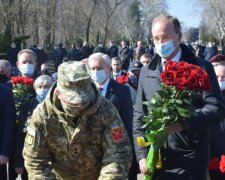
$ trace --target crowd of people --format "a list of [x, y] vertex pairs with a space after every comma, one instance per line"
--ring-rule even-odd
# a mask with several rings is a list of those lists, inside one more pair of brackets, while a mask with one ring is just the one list
[[137, 180], [138, 173], [146, 177], [150, 173], [147, 163], [147, 155], [150, 147], [137, 146], [136, 137], [145, 137], [146, 130], [142, 118], [148, 114], [148, 110], [145, 101], [151, 101], [155, 92], [161, 88], [160, 74], [164, 69], [164, 61], [184, 61], [198, 66], [204, 69], [210, 78], [211, 90], [201, 92], [201, 99], [194, 115], [166, 128], [168, 135], [167, 139], [161, 151], [163, 165], [161, 169], [155, 171], [153, 179], [158, 180], [207, 180], [210, 176], [211, 180], [225, 180], [225, 161], [223, 172], [219, 167], [209, 168], [210, 162], [216, 158], [220, 160], [225, 153], [225, 145], [224, 141], [225, 135], [225, 55], [219, 53], [215, 43], [209, 42], [207, 47], [203, 47], [204, 43], [190, 44], [183, 44], [180, 23], [175, 17], [167, 15], [160, 15], [152, 22], [152, 31], [153, 43], [147, 48], [143, 47], [142, 42], [138, 41], [135, 48], [130, 48], [124, 40], [118, 47], [114, 41], [109, 41], [109, 47], [105, 48], [103, 42], [99, 42], [96, 49], [84, 41], [82, 48], [78, 48], [74, 43], [68, 51], [61, 42], [52, 51], [51, 56], [54, 62], [55, 73], [50, 72], [47, 59], [47, 55], [43, 48], [37, 45], [33, 45], [28, 49], [19, 50], [13, 42], [7, 52], [6, 60], [0, 59], [0, 180], [15, 180], [19, 175], [23, 180], [30, 179], [59, 179], [72, 180], [76, 179], [83, 180], [90, 179], [115, 180]]

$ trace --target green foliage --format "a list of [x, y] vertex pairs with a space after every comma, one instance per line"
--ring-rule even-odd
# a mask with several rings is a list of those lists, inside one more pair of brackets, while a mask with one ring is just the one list
[[141, 12], [139, 8], [140, 2], [139, 2], [136, 0], [135, 0], [131, 3], [130, 8], [130, 13], [131, 17], [135, 20], [135, 24], [136, 26], [140, 26], [140, 22]]
[[160, 143], [156, 138], [157, 142], [152, 141], [154, 138], [158, 134], [159, 131], [164, 131], [165, 127], [167, 127], [180, 121], [187, 117], [190, 117], [194, 112], [194, 107], [192, 104], [193, 102], [191, 97], [195, 98], [195, 99], [201, 95], [193, 91], [187, 90], [180, 91], [175, 88], [175, 86], [169, 86], [165, 84], [162, 84], [162, 89], [156, 92], [153, 97], [151, 101], [152, 102], [144, 102], [145, 106], [146, 104], [148, 109], [149, 114], [143, 118], [144, 122], [146, 122], [145, 126], [147, 130], [146, 134], [150, 137], [154, 136], [153, 137], [150, 142], [155, 144], [156, 143]]

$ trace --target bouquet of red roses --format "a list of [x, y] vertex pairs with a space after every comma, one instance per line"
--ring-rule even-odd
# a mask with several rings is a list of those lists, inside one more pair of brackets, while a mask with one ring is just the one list
[[208, 168], [209, 171], [214, 170], [219, 170], [222, 172], [220, 173], [225, 173], [225, 155], [221, 155], [221, 157], [220, 161], [218, 157], [215, 157], [213, 158], [209, 161]]
[[13, 85], [13, 92], [16, 104], [16, 108], [17, 114], [19, 110], [22, 103], [29, 100], [32, 95], [33, 90], [33, 86], [34, 80], [30, 78], [19, 76], [13, 76], [15, 77], [11, 77], [11, 81]]
[[138, 137], [137, 140], [138, 145], [143, 146], [147, 146], [151, 144], [147, 158], [147, 165], [148, 169], [152, 174], [149, 176], [145, 176], [145, 180], [149, 180], [152, 179], [155, 169], [156, 168], [161, 168], [162, 166], [161, 158], [160, 153], [160, 149], [164, 144], [166, 140], [168, 135], [165, 130], [165, 128], [183, 120], [184, 120], [194, 114], [196, 109], [194, 106], [193, 100], [196, 100], [197, 98], [201, 98], [201, 92], [204, 91], [210, 90], [211, 86], [210, 81], [207, 74], [201, 67], [187, 63], [183, 61], [180, 62], [168, 61], [165, 65], [165, 69], [160, 75], [162, 83], [161, 86], [161, 90], [158, 90], [154, 95], [151, 102], [144, 102], [148, 108], [148, 115], [143, 118], [144, 122], [146, 123], [143, 128], [146, 128], [146, 133], [145, 137], [148, 141], [146, 143], [144, 137]]
[[129, 76], [127, 75], [122, 75], [117, 77], [117, 82], [121, 84], [126, 84], [128, 82]]

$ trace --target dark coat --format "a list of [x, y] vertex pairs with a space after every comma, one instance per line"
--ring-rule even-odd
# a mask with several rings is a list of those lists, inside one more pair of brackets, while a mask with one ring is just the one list
[[9, 156], [12, 152], [14, 141], [15, 134], [16, 116], [15, 104], [12, 92], [10, 89], [1, 84], [0, 85], [0, 129], [0, 155]]
[[81, 53], [82, 59], [88, 58], [93, 52], [90, 47], [86, 46], [83, 46], [81, 49]]
[[118, 48], [114, 45], [112, 46], [108, 49], [107, 54], [112, 58], [119, 56], [118, 55]]
[[20, 119], [17, 131], [16, 141], [15, 158], [15, 168], [24, 167], [24, 160], [22, 155], [22, 151], [24, 146], [24, 142], [27, 130], [26, 131], [27, 126], [27, 122], [28, 118], [30, 118], [32, 114], [34, 109], [36, 108], [39, 103], [36, 98], [33, 99], [23, 104], [20, 111], [19, 118]]
[[106, 49], [103, 47], [98, 46], [94, 49], [93, 53], [98, 53], [99, 52], [105, 54], [106, 54]]
[[6, 59], [9, 61], [12, 66], [16, 66], [17, 56], [19, 52], [19, 49], [15, 48], [9, 48], [7, 51], [6, 55]]
[[81, 54], [79, 50], [75, 48], [71, 48], [70, 50], [69, 48], [68, 55], [67, 56], [69, 60], [73, 60], [80, 61], [81, 59]]
[[218, 51], [216, 47], [207, 47], [206, 49], [205, 47], [204, 54], [205, 60], [209, 61], [213, 56], [217, 54]]
[[127, 46], [123, 48], [121, 47], [119, 48], [118, 55], [120, 58], [122, 62], [122, 69], [127, 70], [129, 66], [130, 58], [130, 51], [128, 46]]
[[[196, 115], [190, 118], [185, 119], [184, 130], [178, 133], [173, 133], [169, 134], [166, 142], [161, 149], [161, 153], [163, 161], [163, 168], [161, 171], [160, 179], [187, 180], [191, 179], [196, 180], [205, 180], [207, 170], [209, 155], [210, 133], [209, 129], [223, 120], [225, 115], [225, 105], [221, 95], [220, 90], [214, 70], [211, 64], [205, 60], [197, 59], [193, 53], [189, 50], [187, 46], [181, 44], [182, 55], [181, 60], [203, 67], [209, 75], [212, 86], [212, 91], [203, 91], [202, 102], [202, 106], [196, 111]], [[160, 74], [161, 58], [156, 54], [148, 65], [143, 67], [140, 74], [138, 90], [135, 108], [134, 109], [134, 118], [133, 122], [134, 140], [139, 136], [145, 137], [145, 129], [140, 128], [145, 124], [142, 120], [143, 116], [147, 114], [147, 107], [143, 105], [143, 101], [151, 101], [154, 93], [160, 89]], [[143, 158], [146, 158], [149, 148], [138, 147], [135, 142], [136, 154], [138, 161]]]
[[130, 92], [128, 87], [124, 85], [117, 83], [115, 80], [111, 79], [110, 79], [105, 97], [106, 99], [110, 100], [111, 103], [114, 104], [118, 111], [124, 124], [130, 138], [131, 141], [133, 139], [132, 135], [133, 123], [133, 107]]
[[[210, 151], [210, 155], [213, 159], [213, 157], [217, 157], [220, 158], [222, 154], [225, 155], [225, 118], [224, 121], [223, 121], [219, 124], [213, 128], [211, 130], [211, 138]], [[225, 91], [223, 91], [223, 96], [225, 99]]]

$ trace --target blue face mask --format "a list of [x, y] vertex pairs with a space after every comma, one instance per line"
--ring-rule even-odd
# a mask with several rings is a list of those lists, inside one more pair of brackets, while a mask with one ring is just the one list
[[21, 64], [19, 67], [20, 73], [21, 71], [22, 75], [26, 75], [24, 76], [28, 75], [32, 75], [34, 72], [34, 65], [32, 64], [26, 63], [28, 64]]
[[49, 90], [50, 89], [46, 88], [44, 89], [37, 89], [36, 92], [36, 97], [39, 102], [42, 102], [45, 98]]
[[128, 82], [133, 88], [137, 89], [138, 88], [139, 74], [137, 75], [133, 74], [135, 75], [131, 75], [128, 80]]
[[173, 41], [172, 39], [164, 43], [159, 44], [155, 43], [155, 46], [156, 52], [160, 57], [165, 58], [170, 56], [175, 50], [174, 43], [174, 39]]
[[96, 82], [97, 84], [101, 85], [103, 81], [107, 78], [106, 75], [106, 74], [104, 70], [101, 70], [97, 71], [91, 71], [91, 76], [92, 80]]

